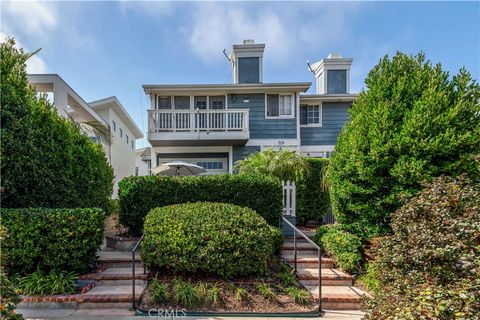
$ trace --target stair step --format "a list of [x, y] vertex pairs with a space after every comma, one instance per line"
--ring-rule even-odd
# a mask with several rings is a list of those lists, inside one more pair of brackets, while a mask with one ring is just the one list
[[[367, 294], [365, 292], [357, 288], [350, 286], [322, 286], [322, 309], [335, 310], [362, 310], [362, 296]], [[305, 288], [312, 294], [312, 295], [315, 300], [318, 300], [318, 286], [309, 286]]]
[[[306, 266], [317, 267], [318, 265], [318, 258], [315, 254], [315, 256], [301, 256], [297, 254], [297, 265]], [[324, 268], [333, 268], [334, 264], [333, 260], [329, 258], [322, 258], [321, 261], [321, 267]], [[294, 255], [284, 255], [286, 256], [282, 256], [282, 257], [286, 263], [290, 264], [292, 267], [294, 264]]]
[[[335, 269], [322, 269], [321, 271], [322, 281], [322, 285], [339, 286], [350, 286], [353, 284], [353, 280], [352, 276], [339, 271]], [[318, 283], [319, 276], [318, 269], [314, 268], [301, 268], [297, 271], [297, 275], [300, 282], [305, 281], [316, 281]]]
[[[101, 264], [108, 266], [119, 267], [131, 267], [132, 261], [132, 255], [130, 252], [108, 251], [100, 251], [96, 253], [98, 257], [97, 261]], [[143, 267], [143, 263], [139, 253], [137, 253], [135, 259], [136, 267]]]
[[[300, 242], [298, 243], [297, 244], [297, 251], [313, 251], [318, 252], [317, 248], [314, 247], [311, 243], [305, 242]], [[282, 247], [282, 250], [294, 250], [294, 243], [292, 242], [285, 242]]]

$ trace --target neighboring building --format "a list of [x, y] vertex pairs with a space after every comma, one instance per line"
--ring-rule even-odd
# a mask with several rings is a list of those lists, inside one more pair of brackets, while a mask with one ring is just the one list
[[142, 176], [149, 175], [151, 167], [150, 152], [151, 151], [150, 147], [144, 147], [146, 148], [141, 148], [136, 150], [135, 167], [135, 175], [138, 176]]
[[148, 111], [148, 140], [151, 145], [151, 169], [163, 162], [174, 160], [183, 160], [202, 166], [211, 174], [232, 171], [233, 164], [249, 154], [269, 147], [293, 149], [311, 157], [328, 157], [333, 150], [338, 135], [348, 118], [348, 109], [357, 95], [349, 93], [350, 68], [352, 60], [334, 54], [310, 66], [317, 82], [315, 94], [303, 94], [310, 88], [311, 82], [275, 83], [263, 83], [263, 62], [264, 44], [255, 44], [253, 40], [245, 40], [243, 44], [233, 46], [233, 50], [229, 58], [233, 69], [233, 84], [213, 84], [143, 85], [143, 89], [150, 99], [152, 107]]
[[[107, 157], [114, 170], [115, 178], [113, 197], [117, 197], [118, 183], [123, 177], [135, 175], [135, 140], [143, 137], [142, 132], [138, 128], [128, 113], [115, 96], [88, 103], [83, 100], [61, 77], [56, 74], [36, 74], [34, 75], [28, 75], [30, 85], [34, 87], [37, 92], [48, 94], [59, 114], [80, 124], [82, 129], [90, 138], [103, 146]], [[105, 131], [110, 132], [110, 139], [102, 139], [101, 135], [90, 125], [93, 123], [104, 127]]]

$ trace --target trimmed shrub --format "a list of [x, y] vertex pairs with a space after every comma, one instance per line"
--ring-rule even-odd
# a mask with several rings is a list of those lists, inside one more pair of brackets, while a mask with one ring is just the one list
[[44, 97], [37, 97], [36, 93], [28, 84], [25, 62], [30, 55], [14, 47], [14, 41], [10, 39], [0, 45], [0, 66], [1, 74], [0, 91], [1, 107], [0, 111], [1, 125], [0, 136], [2, 143], [0, 154], [0, 169], [2, 173], [1, 185], [4, 189], [2, 196], [2, 208], [37, 207], [57, 208], [96, 207], [104, 207], [112, 194], [113, 171], [107, 160], [102, 146], [96, 144], [82, 132], [79, 126], [69, 119], [64, 118], [57, 114], [55, 107]]
[[401, 208], [392, 215], [393, 234], [379, 241], [374, 251], [375, 257], [374, 261], [379, 284], [379, 288], [373, 298], [368, 301], [366, 319], [477, 319], [480, 311], [480, 213], [480, 185], [471, 183], [462, 177], [456, 180], [444, 176], [436, 179]]
[[104, 210], [94, 208], [76, 209], [34, 209], [0, 209], [2, 227], [6, 228], [9, 235], [2, 243], [2, 252], [5, 266], [10, 274], [27, 274], [39, 269], [45, 272], [49, 272], [53, 270], [69, 272], [83, 273], [88, 271], [96, 259], [96, 252], [100, 246], [103, 238]]
[[365, 80], [366, 88], [354, 102], [350, 111], [351, 119], [340, 134], [330, 163], [329, 176], [333, 211], [337, 219], [347, 230], [365, 238], [390, 233], [390, 215], [410, 197], [420, 190], [422, 181], [431, 181], [432, 177], [443, 175], [454, 176], [465, 173], [477, 182], [480, 176], [480, 168], [472, 160], [472, 156], [480, 154], [480, 87], [464, 69], [452, 77], [438, 65], [434, 66], [421, 54], [415, 57], [400, 53], [390, 59], [387, 55], [370, 72]]
[[266, 263], [274, 256], [275, 246], [281, 236], [280, 231], [276, 228], [268, 225], [263, 218], [251, 209], [230, 204], [202, 202], [172, 205], [154, 209], [148, 214], [145, 221], [144, 240], [142, 244], [141, 253], [142, 260], [149, 270], [158, 271], [162, 269], [174, 272], [184, 272], [217, 275], [227, 278], [244, 275], [261, 274], [266, 271]]
[[151, 209], [173, 204], [205, 201], [230, 203], [246, 207], [256, 211], [270, 224], [278, 226], [282, 210], [282, 187], [280, 181], [273, 177], [263, 176], [221, 174], [223, 175], [176, 177], [154, 176], [128, 177], [121, 180], [119, 184], [119, 196], [121, 211], [119, 216], [121, 224], [129, 228], [129, 232], [134, 235], [139, 235], [142, 231], [144, 218]]
[[305, 161], [309, 164], [310, 168], [309, 174], [303, 174], [297, 181], [297, 211], [296, 216], [298, 225], [305, 225], [310, 220], [314, 220], [321, 221], [323, 217], [326, 213], [329, 205], [329, 199], [328, 192], [324, 190], [324, 186], [322, 185], [324, 178], [325, 171], [329, 163], [329, 159], [319, 158], [305, 158]]
[[358, 271], [362, 257], [361, 248], [362, 250], [362, 242], [360, 238], [344, 230], [338, 225], [324, 225], [319, 228], [315, 237], [316, 243], [323, 248], [324, 251], [334, 259], [339, 268], [347, 272], [353, 272]]

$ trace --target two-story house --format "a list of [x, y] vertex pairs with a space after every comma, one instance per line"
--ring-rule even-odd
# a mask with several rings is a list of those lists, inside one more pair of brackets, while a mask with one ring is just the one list
[[[111, 97], [88, 103], [57, 74], [28, 74], [29, 83], [37, 92], [47, 94], [56, 109], [58, 114], [66, 118], [69, 118], [79, 124], [83, 132], [93, 140], [103, 146], [106, 156], [114, 171], [115, 178], [113, 196], [117, 197], [118, 183], [123, 177], [135, 175], [135, 145], [136, 139], [143, 138], [143, 134], [120, 102], [116, 97]], [[109, 132], [109, 139], [102, 139], [97, 130], [95, 130], [95, 126], [102, 126], [105, 132]]]
[[264, 44], [257, 44], [252, 40], [245, 40], [243, 44], [235, 45], [229, 57], [233, 71], [233, 84], [190, 84], [168, 85], [157, 84], [143, 85], [143, 89], [150, 99], [151, 108], [148, 112], [148, 140], [151, 145], [151, 168], [168, 161], [177, 160], [187, 161], [204, 167], [209, 174], [228, 172], [232, 172], [234, 163], [252, 153], [269, 147], [294, 149], [307, 156], [318, 157], [328, 157], [333, 150], [338, 135], [348, 118], [348, 109], [357, 95], [349, 93], [350, 68], [352, 60], [334, 54], [309, 66], [316, 79], [316, 94], [304, 93], [311, 87], [311, 82], [263, 83]]

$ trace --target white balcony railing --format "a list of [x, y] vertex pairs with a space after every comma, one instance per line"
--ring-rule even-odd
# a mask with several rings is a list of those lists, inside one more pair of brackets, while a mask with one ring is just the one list
[[148, 124], [149, 132], [212, 132], [248, 132], [249, 114], [249, 110], [239, 109], [198, 110], [177, 110], [165, 109], [163, 110], [148, 110]]

